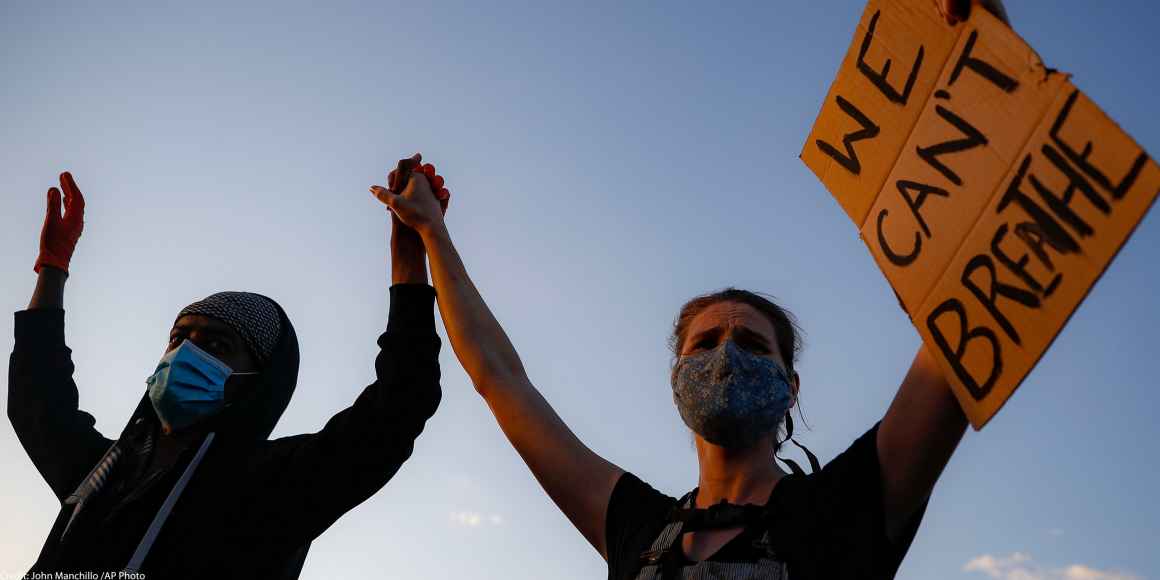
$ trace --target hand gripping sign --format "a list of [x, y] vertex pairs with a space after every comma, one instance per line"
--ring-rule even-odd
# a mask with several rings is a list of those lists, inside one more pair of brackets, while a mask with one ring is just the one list
[[851, 218], [929, 349], [934, 353], [972, 425], [979, 430], [994, 415], [1035, 365], [1160, 192], [1160, 167], [1062, 73], [1045, 67], [1035, 52], [1005, 24], [983, 10], [973, 10], [969, 20], [950, 29], [928, 0], [870, 0], [800, 156], [824, 184]]

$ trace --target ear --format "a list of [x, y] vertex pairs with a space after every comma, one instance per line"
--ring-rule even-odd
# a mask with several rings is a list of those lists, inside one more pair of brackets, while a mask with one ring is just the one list
[[793, 370], [790, 380], [791, 395], [792, 397], [790, 407], [791, 410], [796, 404], [800, 389], [800, 378], [797, 372]]

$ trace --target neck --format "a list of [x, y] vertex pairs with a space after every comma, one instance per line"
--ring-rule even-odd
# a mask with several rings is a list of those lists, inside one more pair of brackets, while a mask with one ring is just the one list
[[773, 460], [773, 438], [764, 439], [757, 444], [745, 449], [729, 449], [708, 443], [698, 436], [696, 440], [700, 471], [696, 507], [704, 508], [724, 500], [734, 504], [765, 504], [774, 486], [784, 473]]
[[158, 436], [155, 449], [160, 457], [174, 457], [190, 446], [199, 443], [204, 433], [199, 429], [192, 427], [180, 430], [171, 430], [162, 425], [158, 430]]

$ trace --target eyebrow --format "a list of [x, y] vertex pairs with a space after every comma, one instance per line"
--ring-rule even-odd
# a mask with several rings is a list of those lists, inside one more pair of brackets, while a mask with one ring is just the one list
[[[237, 346], [240, 339], [233, 330], [223, 325], [219, 327], [217, 322], [214, 321], [207, 325], [198, 329], [202, 332], [214, 338], [224, 339], [230, 342], [232, 346]], [[189, 331], [194, 325], [187, 323], [180, 323], [174, 325], [169, 334], [172, 337], [176, 331]]]
[[744, 326], [739, 326], [735, 328], [734, 333], [759, 342], [768, 348], [772, 348], [771, 341], [764, 335]]
[[695, 344], [703, 339], [713, 337], [720, 336], [722, 330], [718, 327], [713, 327], [696, 334], [689, 339], [688, 344]]

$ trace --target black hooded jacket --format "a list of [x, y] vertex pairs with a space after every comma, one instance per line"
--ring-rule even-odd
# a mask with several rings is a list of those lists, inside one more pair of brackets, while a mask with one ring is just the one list
[[79, 409], [70, 350], [65, 344], [63, 309], [28, 310], [16, 313], [15, 346], [10, 363], [8, 416], [30, 458], [61, 502], [61, 509], [32, 572], [122, 571], [199, 448], [207, 447], [139, 568], [149, 578], [297, 578], [311, 542], [346, 512], [379, 491], [412, 453], [414, 441], [440, 401], [438, 354], [440, 346], [434, 323], [434, 290], [428, 285], [396, 285], [390, 288], [391, 304], [386, 332], [378, 339], [377, 377], [350, 407], [333, 416], [319, 432], [271, 440], [267, 439], [295, 390], [300, 356], [295, 331], [280, 307], [283, 332], [271, 358], [251, 390], [202, 426], [173, 466], [153, 472], [145, 470], [158, 430], [158, 420], [146, 394], [115, 443], [95, 430], [93, 417]]

